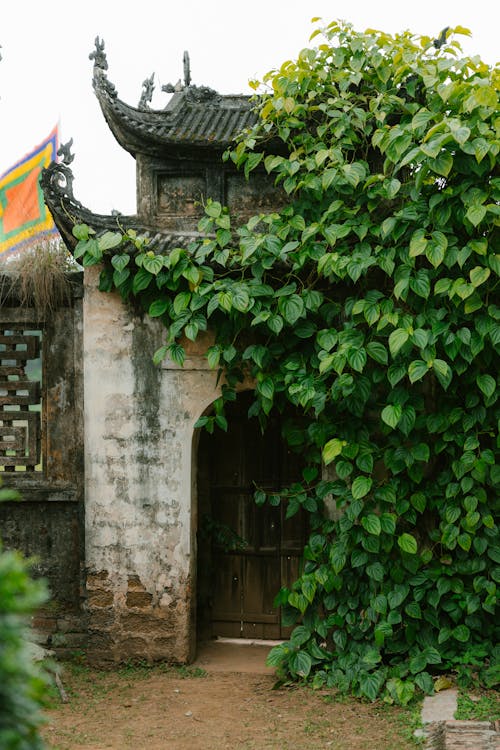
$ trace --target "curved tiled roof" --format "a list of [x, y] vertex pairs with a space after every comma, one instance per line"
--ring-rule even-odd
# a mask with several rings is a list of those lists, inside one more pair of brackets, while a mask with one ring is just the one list
[[78, 241], [72, 233], [73, 225], [83, 223], [89, 225], [96, 233], [97, 237], [107, 231], [134, 229], [138, 235], [148, 236], [148, 248], [158, 253], [165, 253], [176, 247], [187, 247], [191, 242], [201, 239], [202, 235], [196, 232], [159, 232], [157, 228], [145, 224], [135, 215], [114, 214], [110, 215], [95, 214], [74, 198], [72, 186], [73, 180], [73, 174], [67, 164], [52, 162], [47, 169], [43, 169], [40, 183], [44, 194], [44, 198], [64, 242], [69, 249], [74, 249]]
[[96, 39], [96, 51], [90, 55], [94, 60], [93, 87], [107, 123], [120, 145], [134, 156], [138, 153], [164, 157], [174, 148], [178, 154], [180, 148], [224, 150], [241, 131], [251, 127], [258, 120], [250, 97], [242, 95], [221, 95], [209, 88], [190, 85], [162, 88], [174, 93], [164, 110], [149, 109], [147, 103], [151, 97], [153, 85], [152, 78], [144, 82], [143, 86], [149, 86], [149, 97], [143, 93], [139, 107], [133, 107], [118, 99], [116, 88], [107, 77], [107, 62], [104, 52], [104, 43]]
[[[257, 118], [251, 98], [243, 95], [221, 95], [209, 88], [190, 85], [190, 74], [186, 78], [186, 85], [162, 87], [168, 92], [173, 94], [165, 110], [153, 110], [148, 108], [153, 88], [153, 76], [142, 83], [144, 88], [138, 107], [129, 106], [119, 99], [115, 87], [107, 77], [108, 64], [104, 51], [104, 43], [96, 37], [94, 50], [89, 57], [94, 60], [93, 86], [105, 118], [115, 137], [122, 147], [134, 156], [144, 154], [160, 158], [177, 157], [184, 151], [209, 152], [220, 155], [243, 129], [252, 127]], [[73, 249], [78, 242], [71, 232], [76, 223], [85, 223], [92, 227], [98, 236], [106, 231], [133, 228], [139, 234], [149, 236], [149, 247], [157, 252], [163, 252], [178, 246], [187, 247], [191, 241], [202, 238], [197, 232], [158, 232], [158, 226], [147, 226], [139, 216], [109, 215], [95, 214], [80, 203], [73, 195], [73, 175], [69, 165], [74, 158], [69, 152], [72, 140], [66, 146], [62, 146], [57, 154], [63, 156], [62, 162], [54, 162], [42, 172], [41, 184], [46, 204], [67, 247]]]

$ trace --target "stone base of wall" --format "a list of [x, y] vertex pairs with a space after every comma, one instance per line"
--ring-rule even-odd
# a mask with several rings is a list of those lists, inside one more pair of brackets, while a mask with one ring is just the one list
[[190, 661], [189, 642], [189, 614], [186, 601], [172, 596], [166, 604], [145, 588], [135, 575], [128, 578], [126, 589], [118, 588], [105, 570], [88, 576], [87, 583], [88, 638], [87, 649], [87, 659], [92, 666], [108, 667], [128, 661], [144, 661], [151, 663], [160, 661], [176, 664], [184, 664]]
[[33, 641], [44, 648], [54, 651], [57, 657], [64, 659], [73, 659], [78, 657], [86, 651], [88, 644], [88, 636], [87, 617], [80, 613], [73, 613], [55, 612], [49, 608], [38, 611], [36, 615], [31, 618], [32, 631], [30, 636]]

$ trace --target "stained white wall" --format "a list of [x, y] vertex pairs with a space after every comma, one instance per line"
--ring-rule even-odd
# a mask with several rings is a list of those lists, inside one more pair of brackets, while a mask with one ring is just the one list
[[105, 294], [97, 290], [98, 272], [92, 268], [85, 271], [84, 326], [85, 516], [85, 552], [91, 637], [89, 653], [96, 661], [125, 659], [132, 657], [188, 662], [193, 650], [193, 601], [195, 594], [194, 515], [195, 474], [192, 469], [193, 428], [197, 419], [218, 395], [215, 373], [209, 370], [203, 354], [207, 342], [191, 346], [183, 369], [166, 360], [159, 368], [152, 363], [153, 352], [164, 343], [164, 330], [159, 322], [133, 313], [116, 294]]

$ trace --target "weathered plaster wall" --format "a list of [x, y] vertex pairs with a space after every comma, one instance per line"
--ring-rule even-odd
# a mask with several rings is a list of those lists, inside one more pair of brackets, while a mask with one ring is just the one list
[[87, 584], [89, 623], [89, 657], [95, 661], [117, 661], [129, 658], [164, 659], [174, 662], [187, 662], [193, 655], [194, 530], [195, 519], [191, 512], [193, 491], [192, 452], [194, 422], [217, 395], [215, 374], [209, 371], [200, 349], [191, 351], [182, 370], [167, 361], [159, 368], [152, 363], [153, 353], [163, 342], [164, 331], [159, 323], [132, 313], [117, 295], [103, 294], [97, 290], [97, 271], [88, 269], [85, 278], [84, 313], [84, 349], [86, 492], [85, 513]]

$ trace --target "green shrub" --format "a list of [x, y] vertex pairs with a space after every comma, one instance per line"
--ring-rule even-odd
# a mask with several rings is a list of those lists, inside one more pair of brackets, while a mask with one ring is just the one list
[[[38, 732], [42, 719], [40, 709], [47, 687], [47, 683], [40, 666], [32, 661], [26, 640], [28, 616], [47, 599], [46, 587], [42, 581], [33, 581], [29, 575], [29, 564], [18, 551], [4, 551], [0, 539], [0, 749], [5, 750], [40, 750], [44, 746]], [[3, 489], [0, 493], [0, 501], [18, 499], [11, 491]]]

